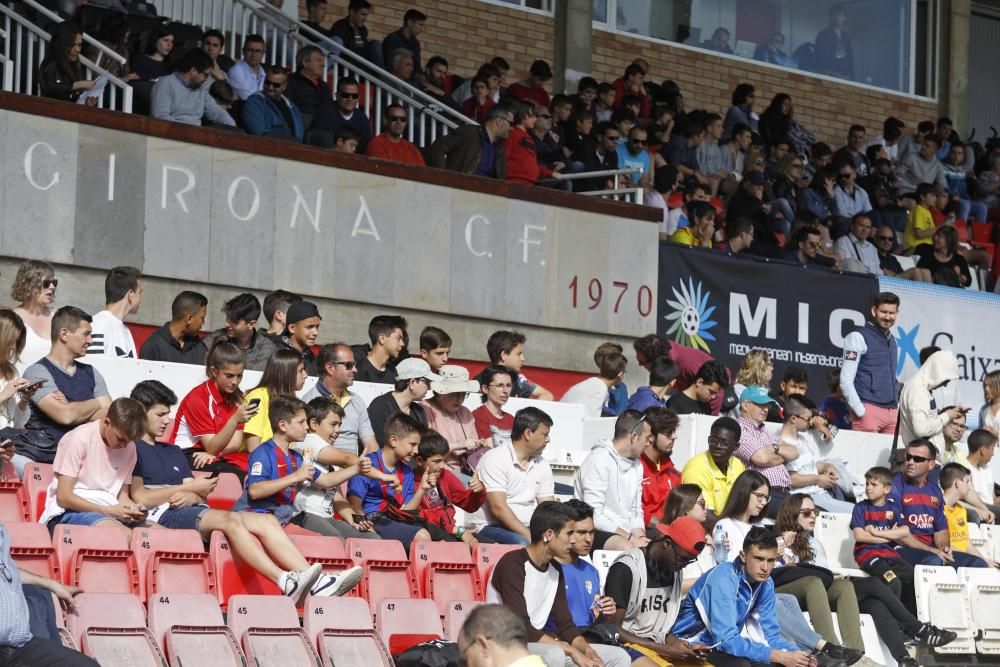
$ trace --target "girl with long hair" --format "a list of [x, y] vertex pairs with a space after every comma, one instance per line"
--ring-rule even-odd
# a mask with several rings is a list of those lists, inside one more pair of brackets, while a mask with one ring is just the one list
[[256, 401], [259, 403], [256, 413], [244, 426], [244, 447], [247, 452], [252, 452], [263, 442], [270, 440], [273, 434], [269, 419], [269, 405], [274, 398], [281, 395], [293, 396], [303, 388], [307, 375], [301, 354], [294, 350], [285, 349], [276, 351], [268, 361], [257, 386], [246, 394], [246, 402]]
[[995, 370], [987, 373], [982, 379], [985, 403], [981, 408], [979, 414], [979, 422], [981, 427], [989, 431], [995, 436], [1000, 435], [1000, 370]]
[[[662, 519], [662, 523], [668, 524], [685, 515], [692, 518], [707, 527], [708, 517], [705, 500], [699, 487], [694, 484], [681, 484], [670, 490], [665, 502]], [[705, 547], [696, 561], [689, 564], [684, 568], [682, 590], [685, 594], [700, 576], [716, 565], [714, 557], [714, 547], [711, 534], [706, 530]], [[658, 521], [654, 516], [653, 522]]]
[[[82, 45], [82, 31], [80, 27], [67, 21], [54, 25], [52, 32], [52, 37], [45, 57], [39, 66], [38, 76], [39, 80], [39, 91], [43, 97], [74, 102], [85, 92], [94, 87], [95, 81], [86, 79], [80, 60]], [[97, 97], [86, 100], [87, 106], [96, 106]]]
[[27, 421], [29, 414], [29, 397], [35, 391], [26, 389], [31, 385], [30, 381], [21, 377], [17, 365], [26, 343], [26, 328], [21, 320], [11, 309], [0, 309], [0, 428], [22, 428]]

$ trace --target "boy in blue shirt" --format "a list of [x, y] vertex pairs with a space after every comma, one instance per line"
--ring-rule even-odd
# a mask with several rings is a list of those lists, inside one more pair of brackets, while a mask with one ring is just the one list
[[[273, 398], [269, 407], [269, 419], [274, 437], [256, 448], [250, 455], [244, 495], [237, 503], [237, 508], [243, 507], [250, 512], [274, 514], [281, 524], [284, 516], [290, 518], [295, 514], [294, 503], [296, 494], [302, 485], [324, 489], [333, 488], [343, 481], [346, 475], [355, 474], [352, 470], [321, 473], [310, 461], [304, 461], [302, 455], [290, 448], [292, 442], [303, 442], [308, 434], [307, 405], [293, 396], [282, 396]], [[336, 575], [322, 574], [312, 590], [312, 594], [323, 596], [342, 595], [354, 588], [362, 576], [362, 568], [356, 566]]]
[[[593, 508], [582, 500], [572, 499], [563, 503], [575, 514], [575, 542], [571, 543], [569, 559], [554, 558], [560, 564], [564, 578], [567, 602], [575, 625], [582, 631], [591, 625], [602, 613], [613, 614], [616, 606], [612, 599], [601, 595], [600, 577], [596, 567], [583, 558], [590, 555], [594, 539]], [[556, 627], [551, 617], [545, 628], [551, 630]]]
[[423, 430], [422, 425], [410, 416], [400, 412], [389, 418], [385, 428], [385, 445], [378, 451], [367, 455], [374, 469], [382, 473], [395, 474], [399, 485], [390, 485], [383, 481], [359, 476], [352, 478], [348, 485], [348, 499], [354, 512], [360, 514], [373, 523], [376, 532], [384, 539], [393, 539], [402, 542], [407, 551], [414, 540], [430, 541], [432, 536], [425, 528], [405, 520], [408, 512], [413, 516], [420, 507], [425, 492], [434, 487], [436, 476], [426, 474], [419, 485], [415, 483], [414, 471], [409, 464], [418, 448]]
[[243, 513], [211, 509], [205, 502], [218, 483], [218, 478], [194, 478], [182, 449], [174, 445], [157, 442], [163, 437], [170, 419], [170, 409], [178, 401], [173, 392], [159, 381], [142, 381], [133, 388], [130, 396], [144, 406], [147, 418], [145, 432], [135, 443], [137, 460], [133, 473], [130, 491], [133, 501], [150, 509], [146, 519], [168, 529], [196, 529], [207, 541], [214, 530], [222, 531], [234, 552], [245, 562], [276, 584], [283, 593], [301, 605], [310, 592], [321, 595], [343, 594], [356, 584], [358, 577], [348, 572], [342, 573], [339, 585], [330, 585], [329, 577], [323, 577], [321, 564], [310, 565], [285, 533], [274, 516], [267, 514]]

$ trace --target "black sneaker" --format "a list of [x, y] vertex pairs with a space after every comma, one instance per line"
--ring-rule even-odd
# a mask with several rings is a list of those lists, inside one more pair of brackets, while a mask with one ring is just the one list
[[817, 667], [844, 667], [845, 663], [843, 660], [836, 659], [815, 649], [810, 654], [810, 656], [815, 659]]
[[827, 642], [821, 650], [821, 653], [842, 662], [846, 666], [852, 665], [860, 660], [864, 655], [864, 651], [851, 649], [847, 647], [834, 644]]
[[930, 624], [923, 624], [914, 637], [923, 645], [930, 648], [942, 647], [954, 641], [959, 636], [955, 632], [937, 627]]
[[919, 667], [918, 663], [913, 657], [907, 656], [897, 661], [897, 667]]

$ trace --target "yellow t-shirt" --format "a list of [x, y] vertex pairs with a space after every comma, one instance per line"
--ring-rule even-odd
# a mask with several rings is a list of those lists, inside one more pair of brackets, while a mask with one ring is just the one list
[[702, 246], [702, 242], [696, 241], [696, 240], [688, 227], [684, 227], [676, 230], [669, 240], [674, 243], [684, 245], [690, 247], [712, 247], [711, 240], [709, 240], [705, 246]]
[[261, 443], [266, 442], [272, 438], [273, 434], [269, 420], [269, 394], [266, 388], [257, 388], [247, 393], [244, 399], [246, 403], [255, 398], [260, 398], [260, 403], [257, 412], [251, 419], [246, 422], [243, 429], [245, 435], [253, 435], [260, 438]]
[[918, 238], [915, 232], [935, 229], [935, 224], [932, 216], [929, 210], [923, 206], [918, 204], [912, 210], [909, 215], [907, 225], [904, 233], [903, 244], [904, 248], [910, 248], [925, 244], [933, 244], [932, 237]]
[[944, 510], [948, 525], [950, 540], [950, 544], [953, 551], [967, 551], [969, 547], [969, 534], [967, 512], [965, 508], [958, 503], [949, 508], [946, 504]]
[[744, 464], [734, 456], [730, 458], [727, 470], [724, 474], [717, 466], [707, 451], [689, 460], [682, 471], [682, 483], [689, 484], [695, 484], [701, 488], [706, 504], [706, 509], [713, 510], [718, 514], [722, 511], [737, 477], [745, 470]]

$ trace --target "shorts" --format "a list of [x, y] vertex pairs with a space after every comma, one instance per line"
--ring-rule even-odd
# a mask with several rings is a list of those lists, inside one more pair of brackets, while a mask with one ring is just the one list
[[161, 514], [157, 523], [163, 528], [174, 529], [191, 529], [198, 530], [201, 518], [210, 508], [205, 505], [195, 505], [193, 506], [167, 509]]
[[408, 553], [414, 536], [423, 528], [417, 525], [394, 521], [383, 516], [376, 519], [373, 523], [375, 530], [382, 539], [398, 540], [402, 543]]
[[141, 525], [141, 522], [121, 522], [106, 515], [98, 512], [83, 512], [65, 511], [65, 512], [49, 520], [46, 524], [50, 534], [54, 533], [55, 527], [61, 524], [69, 525], [92, 526], [105, 521], [111, 521], [131, 527]]
[[615, 533], [597, 530], [595, 530], [594, 535], [592, 550], [603, 550], [608, 540], [616, 535]]

